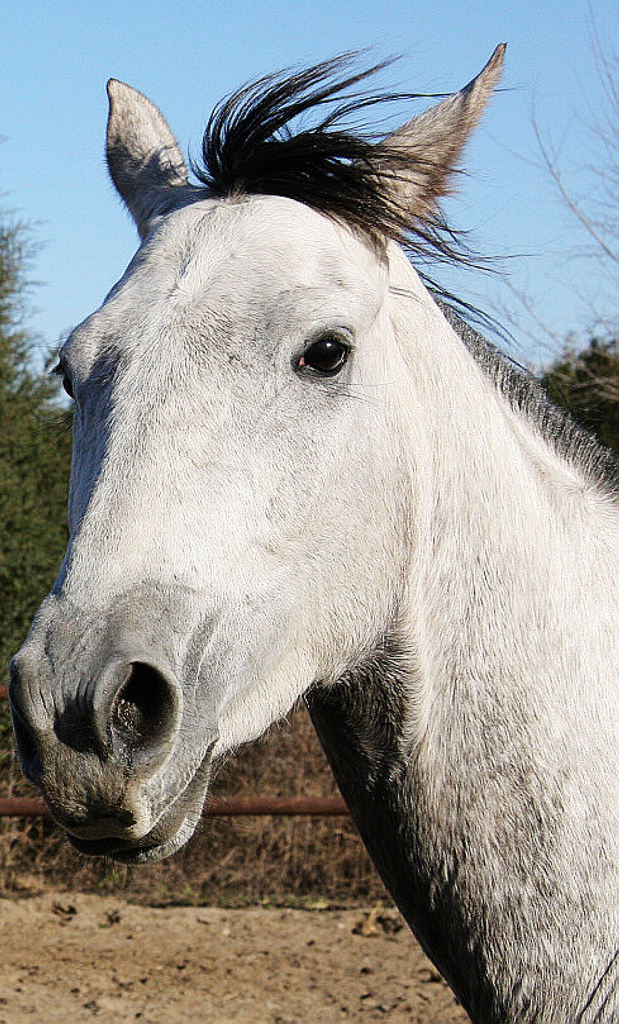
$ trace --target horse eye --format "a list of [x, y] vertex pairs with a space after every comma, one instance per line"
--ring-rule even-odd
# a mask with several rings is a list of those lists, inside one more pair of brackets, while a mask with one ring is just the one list
[[60, 362], [52, 371], [53, 374], [60, 377], [62, 386], [67, 395], [72, 399], [74, 398], [74, 394], [72, 384], [67, 374]]
[[335, 337], [331, 336], [325, 336], [312, 344], [306, 351], [298, 362], [298, 369], [310, 369], [323, 376], [333, 376], [339, 372], [347, 361], [349, 350], [345, 344]]

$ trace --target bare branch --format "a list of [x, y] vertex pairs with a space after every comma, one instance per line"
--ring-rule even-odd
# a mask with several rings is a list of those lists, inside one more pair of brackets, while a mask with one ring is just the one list
[[605, 255], [613, 262], [619, 264], [619, 254], [614, 252], [605, 241], [598, 229], [595, 221], [579, 204], [572, 196], [565, 185], [556, 161], [551, 154], [542, 136], [535, 116], [533, 116], [533, 127], [544, 165], [560, 194], [567, 208], [576, 218], [594, 240]]
[[[570, 167], [558, 155], [547, 135], [541, 130], [534, 111], [532, 115], [532, 125], [538, 147], [540, 167], [570, 219], [578, 227], [574, 243], [562, 261], [561, 272], [556, 283], [559, 289], [568, 287], [573, 295], [580, 298], [582, 305], [579, 328], [589, 320], [588, 335], [593, 338], [597, 327], [603, 326], [602, 335], [616, 335], [618, 325], [615, 297], [619, 291], [619, 218], [619, 57], [602, 44], [595, 23], [591, 28], [591, 45], [597, 73], [602, 89], [603, 102], [591, 111], [587, 125], [592, 153], [589, 163]], [[537, 344], [550, 342], [556, 354], [562, 347], [557, 332], [549, 327], [540, 311], [541, 305], [534, 292], [526, 293], [528, 287], [518, 288], [508, 279], [504, 285], [517, 301], [516, 310], [507, 311], [507, 321], [520, 333], [533, 339]], [[579, 194], [573, 173], [583, 171], [588, 173], [589, 188], [587, 193]], [[593, 261], [595, 275], [583, 273], [583, 261]], [[581, 294], [586, 280], [589, 294]]]

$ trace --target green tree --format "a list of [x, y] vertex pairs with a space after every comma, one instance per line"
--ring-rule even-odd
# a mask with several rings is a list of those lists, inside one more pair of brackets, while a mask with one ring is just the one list
[[546, 371], [541, 378], [541, 382], [553, 402], [568, 409], [575, 419], [598, 437], [602, 444], [619, 451], [619, 335], [614, 334], [604, 338], [593, 337], [582, 351], [577, 352], [573, 347], [568, 346], [562, 354]]
[[[25, 326], [28, 285], [26, 276], [31, 247], [28, 231], [22, 225], [9, 223], [5, 218], [0, 224], [0, 660], [2, 681], [6, 681], [9, 659], [23, 641], [38, 605], [54, 581], [66, 546], [66, 497], [70, 459], [70, 436], [68, 416], [59, 403], [57, 385], [45, 374], [38, 374], [32, 367], [37, 344]], [[5, 707], [0, 707], [0, 738], [5, 739], [8, 720]]]

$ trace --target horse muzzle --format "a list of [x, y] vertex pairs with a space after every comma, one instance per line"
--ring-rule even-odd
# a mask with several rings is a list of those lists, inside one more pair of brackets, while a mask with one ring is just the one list
[[125, 860], [157, 859], [183, 844], [199, 820], [210, 772], [210, 756], [215, 740], [204, 737], [190, 749], [182, 741], [183, 693], [179, 678], [166, 655], [166, 645], [150, 637], [148, 645], [136, 639], [136, 630], [118, 629], [113, 622], [55, 615], [53, 599], [50, 610], [44, 605], [26, 643], [12, 661], [9, 693], [17, 749], [25, 776], [40, 789], [55, 820], [65, 829], [74, 845], [85, 853], [113, 856]]

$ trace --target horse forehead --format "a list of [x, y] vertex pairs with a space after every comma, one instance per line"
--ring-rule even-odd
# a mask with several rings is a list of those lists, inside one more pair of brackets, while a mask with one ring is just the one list
[[122, 339], [122, 350], [137, 353], [177, 325], [218, 323], [222, 315], [227, 323], [255, 321], [274, 311], [283, 317], [286, 308], [300, 318], [305, 310], [326, 309], [329, 297], [336, 298], [339, 311], [359, 324], [374, 317], [383, 300], [388, 280], [386, 265], [368, 245], [342, 225], [300, 203], [282, 197], [260, 196], [230, 200], [201, 200], [166, 216], [144, 243], [101, 307], [72, 333], [64, 351], [76, 365], [83, 362], [85, 370], [102, 348], [113, 355]]
[[380, 281], [380, 267], [375, 254], [346, 228], [298, 202], [281, 197], [257, 196], [235, 201], [204, 201], [185, 208], [167, 219], [153, 239], [148, 256], [142, 268], [145, 277], [154, 270], [160, 276], [168, 297], [172, 291], [182, 301], [198, 300], [207, 289], [216, 291], [218, 286], [238, 288], [241, 300], [243, 291], [257, 285], [260, 289], [294, 287], [347, 289], [353, 292], [367, 287], [369, 277]]

